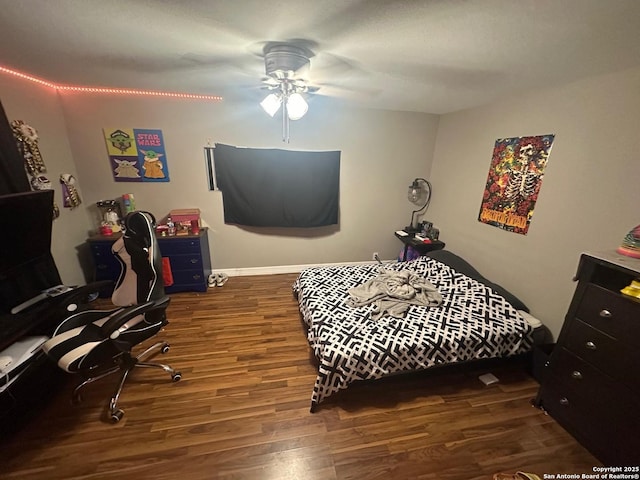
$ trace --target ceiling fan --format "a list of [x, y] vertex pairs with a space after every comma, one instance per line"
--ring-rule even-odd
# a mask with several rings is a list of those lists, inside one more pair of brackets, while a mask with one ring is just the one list
[[[376, 92], [368, 92], [361, 88], [350, 88], [344, 82], [355, 75], [362, 75], [366, 72], [351, 61], [335, 54], [323, 51], [315, 41], [306, 39], [292, 39], [281, 41], [270, 41], [254, 44], [253, 50], [255, 55], [263, 58], [265, 75], [261, 78], [261, 88], [270, 91], [260, 104], [265, 111], [272, 117], [281, 110], [282, 120], [283, 141], [289, 142], [289, 121], [301, 119], [308, 112], [307, 94], [319, 94], [327, 96], [338, 96], [346, 92], [353, 94], [357, 91], [371, 94]], [[319, 77], [311, 81], [312, 59], [314, 59], [314, 68]]]
[[310, 63], [310, 59], [315, 55], [311, 49], [301, 44], [296, 44], [292, 42], [267, 42], [263, 49], [265, 68], [265, 72], [269, 78], [274, 80], [293, 79], [302, 79], [305, 73], [308, 74]]
[[268, 42], [263, 49], [266, 77], [262, 79], [263, 87], [272, 92], [259, 104], [272, 118], [282, 106], [283, 141], [289, 142], [289, 120], [297, 120], [303, 117], [308, 111], [308, 105], [302, 94], [316, 92], [319, 88], [309, 84], [308, 76], [310, 68], [310, 60], [314, 55], [313, 51], [305, 46], [288, 42]]

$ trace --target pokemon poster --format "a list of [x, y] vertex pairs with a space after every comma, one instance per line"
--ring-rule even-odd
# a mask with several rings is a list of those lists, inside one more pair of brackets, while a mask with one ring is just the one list
[[478, 220], [510, 232], [526, 235], [530, 225], [534, 209], [540, 190], [550, 152], [555, 135], [550, 134], [539, 136], [507, 138], [496, 140]]
[[169, 174], [164, 143], [161, 130], [143, 129], [132, 129], [104, 128], [104, 133], [112, 172], [115, 182], [169, 182]]

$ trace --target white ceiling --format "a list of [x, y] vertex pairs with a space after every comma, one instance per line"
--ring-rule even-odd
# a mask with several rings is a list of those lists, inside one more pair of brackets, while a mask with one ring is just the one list
[[144, 89], [221, 95], [226, 99], [257, 99], [266, 95], [259, 87], [265, 70], [260, 50], [266, 41], [305, 39], [317, 55], [311, 59], [310, 82], [322, 86], [318, 93], [377, 108], [438, 113], [446, 113], [491, 102], [504, 95], [530, 89], [558, 85], [578, 78], [640, 66], [640, 0], [174, 0], [0, 0], [0, 64], [56, 83]]

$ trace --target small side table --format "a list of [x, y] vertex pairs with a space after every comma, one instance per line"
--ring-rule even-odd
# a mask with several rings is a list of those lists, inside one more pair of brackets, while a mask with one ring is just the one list
[[402, 261], [406, 261], [409, 246], [413, 247], [416, 250], [421, 254], [419, 255], [424, 255], [431, 251], [439, 250], [445, 248], [445, 243], [439, 240], [433, 240], [429, 243], [425, 243], [414, 238], [414, 236], [410, 234], [406, 236], [399, 235], [397, 232], [395, 235], [404, 245]]

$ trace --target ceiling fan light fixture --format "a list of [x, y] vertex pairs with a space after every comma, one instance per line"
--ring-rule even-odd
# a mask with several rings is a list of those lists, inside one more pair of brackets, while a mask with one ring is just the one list
[[264, 111], [272, 117], [276, 114], [280, 107], [282, 102], [282, 99], [280, 95], [275, 93], [270, 93], [260, 104]]
[[302, 118], [308, 111], [308, 104], [300, 93], [294, 93], [289, 95], [287, 99], [287, 110], [288, 116], [290, 120], [298, 120]]
[[310, 65], [310, 59], [313, 55], [312, 51], [305, 47], [285, 42], [269, 42], [263, 49], [265, 65], [265, 72], [269, 78], [263, 81], [268, 89], [272, 91], [261, 103], [262, 108], [273, 117], [282, 106], [282, 138], [284, 142], [289, 142], [290, 134], [290, 121], [300, 120], [307, 112], [309, 107], [305, 99], [301, 94], [309, 91], [306, 78]]

